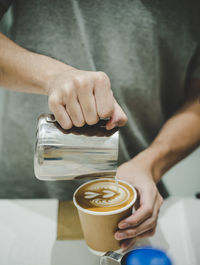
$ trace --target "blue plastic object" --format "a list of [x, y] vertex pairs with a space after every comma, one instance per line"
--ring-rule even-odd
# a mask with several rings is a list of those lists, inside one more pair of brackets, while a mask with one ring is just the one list
[[150, 247], [140, 247], [142, 248], [138, 248], [131, 251], [124, 256], [122, 260], [122, 265], [172, 265], [172, 263], [171, 261], [164, 251]]

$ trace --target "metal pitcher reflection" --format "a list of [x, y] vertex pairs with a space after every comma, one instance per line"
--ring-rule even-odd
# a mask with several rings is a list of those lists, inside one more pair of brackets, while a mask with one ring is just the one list
[[41, 114], [38, 120], [36, 138], [34, 160], [34, 169], [36, 177], [42, 180], [63, 180], [87, 178], [104, 177], [102, 176], [113, 177], [117, 169], [118, 150], [118, 139], [119, 137], [118, 128], [110, 130], [106, 130], [105, 125], [107, 121], [101, 120], [97, 125], [86, 125], [80, 128], [73, 127], [69, 130], [64, 130], [57, 122], [52, 114]]

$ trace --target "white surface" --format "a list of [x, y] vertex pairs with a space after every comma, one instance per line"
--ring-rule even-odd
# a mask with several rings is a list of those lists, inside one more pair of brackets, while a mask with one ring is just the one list
[[47, 265], [51, 264], [51, 251], [52, 245], [55, 240], [56, 230], [57, 206], [57, 201], [55, 200], [0, 200], [0, 265]]
[[[0, 265], [80, 265], [99, 265], [100, 258], [89, 252], [84, 241], [80, 240], [66, 241], [56, 241], [57, 204], [57, 200], [0, 200]], [[199, 265], [200, 255], [199, 249], [200, 243], [200, 200], [191, 199], [191, 198], [182, 199], [173, 197], [165, 201], [160, 214], [157, 230], [154, 237], [137, 241], [137, 246], [142, 245], [151, 245], [165, 250], [173, 260], [173, 265]]]
[[190, 155], [180, 162], [174, 167], [169, 171], [167, 172], [163, 178], [165, 184], [170, 193], [170, 195], [175, 196], [193, 196], [198, 192], [200, 192], [200, 147], [199, 147]]

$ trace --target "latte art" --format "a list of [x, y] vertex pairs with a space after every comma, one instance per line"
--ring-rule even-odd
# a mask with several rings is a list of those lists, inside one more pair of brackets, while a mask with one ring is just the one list
[[125, 206], [129, 204], [129, 203], [133, 198], [134, 194], [132, 189], [126, 183], [119, 181], [116, 184], [115, 180], [105, 179], [101, 179], [103, 180], [90, 181], [92, 182], [87, 183], [80, 188], [77, 193], [75, 197], [78, 204], [83, 208], [95, 211], [111, 211]]
[[84, 199], [89, 200], [90, 203], [95, 206], [105, 207], [108, 206], [116, 206], [122, 204], [120, 203], [124, 203], [129, 196], [129, 192], [126, 188], [119, 184], [118, 185], [118, 190], [115, 183], [111, 184], [106, 182], [102, 182], [100, 183], [95, 183], [91, 185], [88, 189], [90, 191], [85, 191], [84, 194]]
[[85, 192], [84, 194], [84, 198], [87, 199], [92, 199], [98, 196], [102, 196], [102, 198], [110, 198], [114, 196], [115, 194], [114, 192], [107, 190], [103, 190], [103, 193], [105, 194], [101, 195], [100, 193], [92, 192]]

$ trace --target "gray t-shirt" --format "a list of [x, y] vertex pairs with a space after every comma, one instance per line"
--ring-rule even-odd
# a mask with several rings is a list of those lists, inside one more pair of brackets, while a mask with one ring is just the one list
[[[100, 70], [106, 72], [111, 79], [112, 89], [116, 98], [128, 116], [129, 120], [126, 126], [120, 130], [120, 163], [129, 159], [147, 147], [155, 137], [163, 124], [183, 103], [185, 99], [185, 86], [187, 81], [192, 75], [199, 76], [199, 69], [196, 61], [200, 36], [200, 5], [198, 1], [178, 0], [159, 1], [161, 0], [112, 0], [108, 1], [96, 0], [62, 0], [15, 0], [13, 6], [13, 23], [10, 37], [20, 45], [30, 50], [53, 57], [75, 67], [86, 70]], [[37, 117], [40, 113], [48, 112], [47, 96], [25, 94], [7, 91], [1, 91], [0, 114], [1, 123], [0, 138], [0, 197], [51, 197], [66, 198], [71, 197], [74, 189], [80, 183], [74, 182], [43, 182], [35, 179], [33, 169], [33, 152]], [[1, 6], [6, 7], [6, 1], [0, 0]]]

